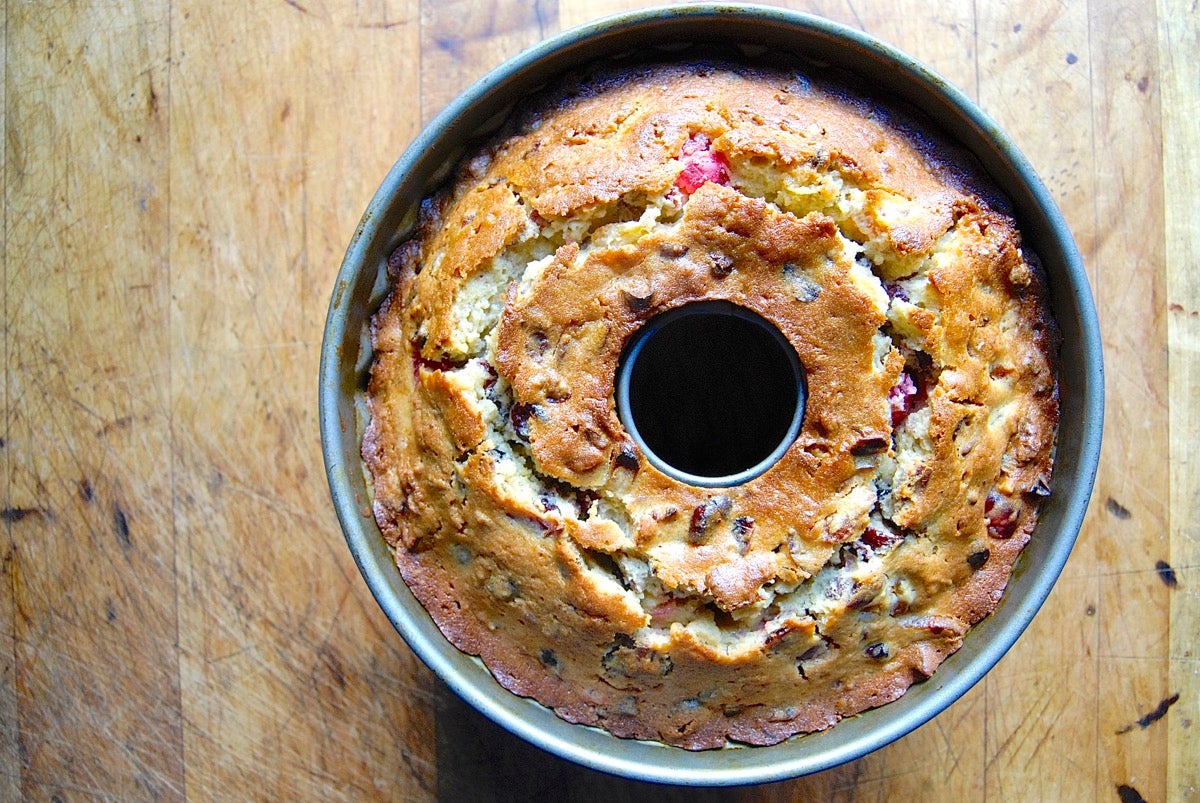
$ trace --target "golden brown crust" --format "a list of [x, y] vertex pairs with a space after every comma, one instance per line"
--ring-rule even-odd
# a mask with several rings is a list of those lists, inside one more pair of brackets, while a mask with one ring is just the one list
[[[1054, 330], [1038, 265], [1021, 251], [1019, 234], [977, 182], [880, 106], [821, 89], [793, 73], [686, 63], [597, 76], [529, 116], [517, 130], [472, 160], [449, 192], [425, 206], [420, 231], [391, 261], [393, 292], [372, 325], [375, 353], [363, 454], [373, 479], [376, 517], [408, 585], [456, 647], [480, 656], [504, 686], [552, 707], [565, 719], [694, 749], [772, 743], [894, 699], [959, 647], [970, 626], [993, 610], [1036, 520], [1036, 500], [1047, 493], [1058, 412]], [[627, 339], [653, 316], [693, 301], [724, 299], [757, 312], [784, 333], [805, 366], [809, 398], [801, 434], [777, 464], [752, 481], [725, 489], [690, 487], [654, 469], [624, 430], [613, 405], [614, 374]]]

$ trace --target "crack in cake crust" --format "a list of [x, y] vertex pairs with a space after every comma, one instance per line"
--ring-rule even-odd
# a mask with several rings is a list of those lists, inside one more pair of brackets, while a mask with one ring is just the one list
[[[973, 178], [939, 161], [932, 140], [918, 139], [891, 112], [790, 74], [707, 64], [643, 68], [594, 79], [593, 86], [551, 103], [468, 164], [449, 192], [425, 205], [421, 230], [392, 260], [393, 292], [374, 321], [370, 414], [363, 452], [373, 479], [376, 516], [409, 585], [456, 647], [480, 655], [504, 686], [542, 701], [569, 720], [691, 748], [771, 743], [894, 699], [957, 648], [970, 626], [991, 611], [1036, 520], [1036, 503], [1049, 487], [1057, 404], [1054, 333], [1037, 264], [1020, 250], [1018, 232]], [[736, 489], [697, 489], [658, 473], [620, 426], [612, 402], [613, 376], [626, 340], [651, 316], [694, 300], [719, 298], [737, 302], [773, 322], [795, 347], [809, 377], [809, 406], [800, 436], [777, 466]]]

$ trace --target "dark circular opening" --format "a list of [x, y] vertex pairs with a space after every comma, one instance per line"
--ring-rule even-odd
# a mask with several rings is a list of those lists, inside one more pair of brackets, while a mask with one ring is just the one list
[[793, 347], [775, 326], [754, 312], [726, 301], [692, 303], [652, 318], [630, 340], [617, 375], [617, 414], [651, 461], [664, 472], [694, 484], [729, 485], [749, 480], [777, 461], [798, 434], [804, 411], [804, 372]]

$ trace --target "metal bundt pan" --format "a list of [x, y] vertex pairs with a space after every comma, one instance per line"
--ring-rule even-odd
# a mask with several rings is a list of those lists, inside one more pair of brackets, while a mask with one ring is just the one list
[[[437, 116], [395, 163], [364, 213], [337, 277], [327, 318], [320, 367], [320, 419], [324, 457], [332, 496], [348, 545], [370, 589], [395, 628], [432, 671], [468, 703], [511, 732], [548, 751], [594, 769], [645, 781], [708, 786], [765, 783], [820, 771], [857, 758], [907, 734], [941, 712], [973, 686], [1011, 647], [1043, 603], [1067, 560], [1085, 514], [1099, 459], [1103, 411], [1102, 345], [1091, 293], [1078, 250], [1049, 192], [1011, 140], [970, 99], [918, 61], [865, 34], [817, 17], [774, 8], [739, 5], [682, 5], [640, 11], [594, 22], [543, 41], [488, 73]], [[640, 53], [667, 54], [688, 44], [741, 48], [748, 56], [772, 49], [850, 70], [871, 86], [916, 106], [973, 155], [1011, 202], [1028, 246], [1039, 255], [1047, 272], [1053, 308], [1063, 336], [1061, 359], [1061, 420], [1052, 495], [1044, 504], [1037, 527], [997, 610], [973, 629], [960, 649], [928, 680], [914, 686], [897, 702], [846, 719], [829, 730], [766, 747], [732, 746], [694, 753], [656, 743], [618, 739], [599, 729], [566, 723], [540, 704], [503, 690], [478, 659], [463, 654], [448, 643], [402, 581], [372, 516], [360, 453], [364, 388], [371, 360], [367, 324], [386, 291], [386, 256], [411, 228], [419, 201], [444, 180], [469, 143], [494, 130], [516, 103], [560, 74], [596, 59]]]

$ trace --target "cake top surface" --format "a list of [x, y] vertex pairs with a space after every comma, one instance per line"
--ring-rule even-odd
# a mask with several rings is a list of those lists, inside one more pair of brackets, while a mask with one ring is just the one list
[[[566, 718], [687, 747], [769, 743], [895, 698], [958, 647], [967, 629], [995, 606], [1049, 486], [1057, 412], [1053, 328], [1038, 267], [992, 194], [957, 152], [883, 105], [789, 72], [708, 61], [589, 72], [531, 107], [498, 139], [467, 162], [451, 187], [426, 202], [419, 231], [392, 255], [393, 292], [373, 323], [375, 353], [364, 455], [373, 480], [375, 514], [409, 585], [457, 647], [481, 655], [502, 684], [548, 704]], [[614, 402], [614, 378], [626, 344], [641, 327], [665, 311], [716, 299], [751, 310], [782, 332], [805, 368], [808, 400], [801, 432], [774, 467], [729, 489], [692, 486], [655, 469], [620, 422]]]

